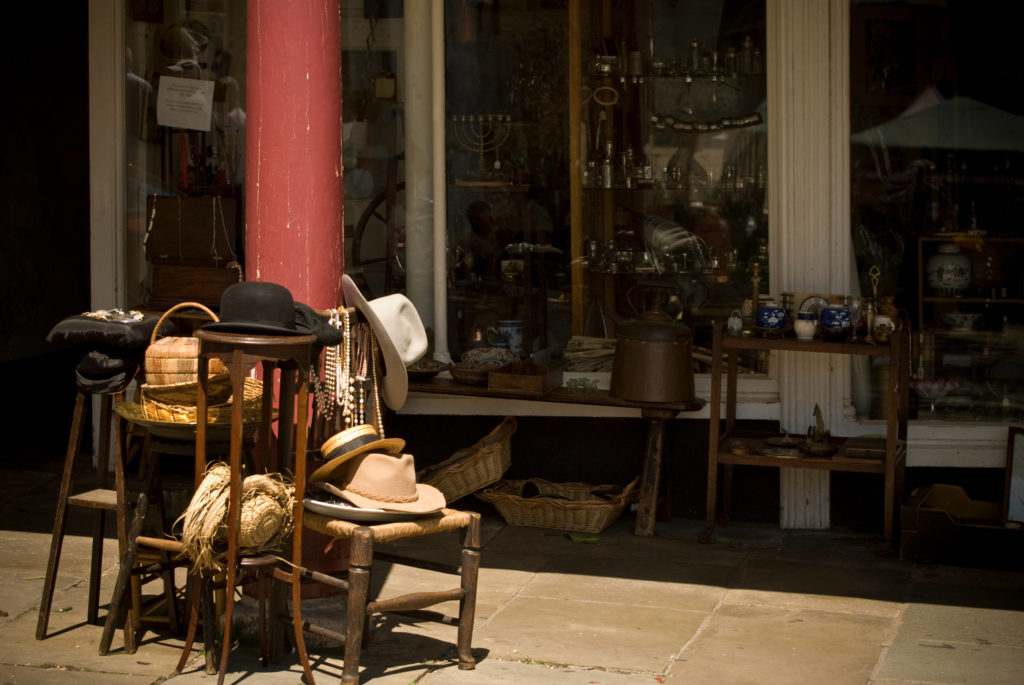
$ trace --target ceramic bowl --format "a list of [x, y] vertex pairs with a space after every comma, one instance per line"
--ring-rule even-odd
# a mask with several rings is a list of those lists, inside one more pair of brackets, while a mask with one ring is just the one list
[[442, 362], [432, 359], [421, 359], [407, 366], [407, 373], [410, 381], [418, 381], [427, 380], [447, 368], [447, 365]]
[[953, 331], [971, 331], [981, 316], [978, 312], [948, 312], [941, 316], [942, 321]]
[[498, 367], [492, 364], [483, 364], [468, 362], [451, 363], [448, 368], [453, 379], [458, 383], [468, 385], [483, 386], [487, 385], [488, 375], [491, 371], [495, 371]]

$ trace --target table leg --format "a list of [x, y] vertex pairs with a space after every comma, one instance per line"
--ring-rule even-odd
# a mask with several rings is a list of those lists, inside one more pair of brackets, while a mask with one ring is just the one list
[[676, 415], [676, 411], [666, 410], [644, 409], [641, 414], [650, 421], [644, 462], [642, 471], [637, 513], [634, 534], [640, 536], [648, 536], [653, 535], [655, 523], [663, 451], [664, 425], [666, 420]]

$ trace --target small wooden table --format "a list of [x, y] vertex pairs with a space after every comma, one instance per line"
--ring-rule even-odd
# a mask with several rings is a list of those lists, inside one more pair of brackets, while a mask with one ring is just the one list
[[586, 393], [571, 392], [562, 386], [542, 395], [538, 395], [506, 390], [492, 390], [482, 387], [460, 384], [449, 378], [436, 377], [426, 381], [410, 382], [409, 391], [460, 396], [487, 397], [556, 403], [563, 403], [640, 409], [642, 418], [649, 421], [647, 440], [639, 493], [637, 515], [634, 531], [637, 536], [650, 536], [654, 533], [655, 516], [663, 457], [664, 423], [680, 413], [700, 411], [706, 404], [705, 400], [699, 398], [684, 402], [668, 403], [649, 403], [633, 401], [610, 396], [607, 390], [599, 390]]

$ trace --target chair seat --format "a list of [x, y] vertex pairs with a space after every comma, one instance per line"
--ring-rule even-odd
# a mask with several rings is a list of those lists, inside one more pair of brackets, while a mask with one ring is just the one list
[[370, 530], [375, 543], [392, 541], [404, 538], [445, 532], [465, 528], [470, 524], [472, 515], [468, 512], [445, 508], [437, 515], [409, 520], [374, 524], [367, 524], [329, 517], [306, 510], [303, 514], [303, 523], [305, 527], [335, 538], [351, 538], [357, 529], [366, 528]]

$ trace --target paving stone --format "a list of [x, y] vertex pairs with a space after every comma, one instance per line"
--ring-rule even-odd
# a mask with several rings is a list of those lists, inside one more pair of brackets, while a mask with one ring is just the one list
[[723, 683], [734, 685], [821, 685], [865, 684], [868, 680], [883, 648], [891, 639], [891, 621], [883, 617], [761, 606], [723, 605], [709, 618], [693, 641], [686, 646], [671, 667], [666, 685], [717, 685]]

